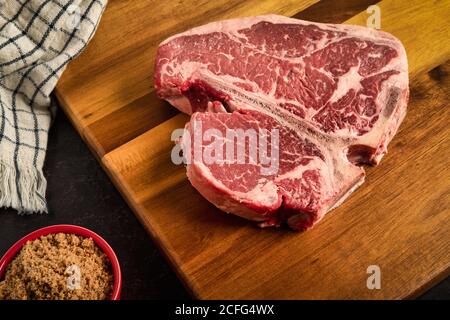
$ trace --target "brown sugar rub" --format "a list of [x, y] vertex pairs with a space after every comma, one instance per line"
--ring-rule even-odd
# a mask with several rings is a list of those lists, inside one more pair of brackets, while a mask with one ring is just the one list
[[[113, 276], [108, 258], [97, 246], [91, 238], [86, 238], [71, 234], [58, 233], [44, 236], [32, 241], [28, 241], [7, 268], [4, 279], [0, 282], [0, 300], [6, 300], [10, 299], [19, 300], [105, 300], [111, 298], [113, 283]], [[79, 285], [70, 282], [73, 277], [78, 277]], [[73, 273], [74, 265], [79, 271], [80, 278]]]

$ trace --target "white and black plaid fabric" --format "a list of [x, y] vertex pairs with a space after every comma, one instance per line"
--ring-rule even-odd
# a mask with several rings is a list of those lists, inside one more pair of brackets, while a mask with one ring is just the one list
[[51, 99], [50, 95], [67, 64], [83, 50], [95, 32], [107, 0], [0, 0], [0, 207], [12, 207], [22, 213], [37, 212], [48, 212], [45, 197], [46, 181], [42, 171], [46, 150], [48, 134], [51, 121]]

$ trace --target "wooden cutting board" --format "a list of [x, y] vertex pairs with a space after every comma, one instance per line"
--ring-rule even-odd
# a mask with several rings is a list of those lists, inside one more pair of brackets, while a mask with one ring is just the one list
[[[106, 170], [137, 216], [156, 242], [190, 292], [197, 298], [367, 298], [409, 298], [418, 294], [450, 274], [450, 162], [448, 156], [450, 141], [448, 98], [450, 93], [449, 64], [444, 63], [450, 58], [449, 1], [395, 0], [379, 2], [382, 29], [392, 33], [404, 43], [409, 58], [411, 94], [407, 117], [389, 147], [389, 153], [377, 168], [367, 168], [367, 182], [342, 205], [309, 232], [298, 233], [282, 228], [260, 229], [250, 222], [221, 212], [202, 198], [188, 182], [183, 167], [173, 165], [170, 159], [171, 148], [170, 133], [176, 128], [183, 127], [188, 118], [166, 103], [157, 99], [152, 88], [153, 64], [158, 43], [166, 37], [194, 26], [225, 18], [272, 13], [325, 22], [341, 22], [365, 25], [368, 14], [365, 10], [373, 1], [330, 1], [300, 0], [272, 1], [210, 1], [204, 0], [190, 1], [110, 0], [96, 35], [85, 52], [68, 67], [57, 87], [56, 93], [64, 110]], [[369, 290], [366, 285], [369, 265], [378, 265], [381, 270], [381, 290]]]

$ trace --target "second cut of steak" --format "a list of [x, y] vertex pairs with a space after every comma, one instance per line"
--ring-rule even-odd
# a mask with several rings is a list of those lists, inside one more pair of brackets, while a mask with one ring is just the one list
[[[280, 171], [275, 175], [241, 180], [242, 172], [257, 170], [248, 164], [210, 165], [195, 161], [188, 165], [188, 176], [193, 186], [210, 201], [223, 210], [270, 224], [286, 221], [296, 229], [309, 228], [362, 182], [365, 171], [356, 165], [364, 163], [377, 164], [387, 151], [387, 145], [393, 137], [405, 115], [409, 92], [407, 60], [405, 50], [399, 41], [388, 33], [357, 26], [313, 23], [274, 15], [267, 15], [211, 23], [174, 36], [164, 41], [158, 49], [155, 72], [155, 85], [158, 96], [166, 100], [183, 112], [194, 115], [187, 131], [194, 129], [192, 121], [196, 119], [207, 127], [213, 124], [232, 126], [239, 124], [245, 128], [251, 123], [261, 128], [278, 127], [280, 134]], [[302, 152], [315, 150], [312, 155]]]
[[[194, 113], [186, 127], [181, 144], [185, 157], [189, 159], [187, 166], [187, 176], [194, 187], [207, 199], [225, 212], [229, 212], [251, 220], [260, 221], [262, 226], [279, 225], [285, 221], [292, 229], [305, 230], [321, 219], [330, 208], [336, 206], [364, 181], [364, 172], [362, 168], [351, 163], [346, 158], [340, 141], [330, 141], [324, 136], [313, 136], [303, 129], [293, 127], [288, 123], [284, 123], [264, 113], [252, 110], [242, 110], [231, 113]], [[241, 152], [242, 161], [238, 162]], [[231, 147], [227, 149], [229, 142]]]

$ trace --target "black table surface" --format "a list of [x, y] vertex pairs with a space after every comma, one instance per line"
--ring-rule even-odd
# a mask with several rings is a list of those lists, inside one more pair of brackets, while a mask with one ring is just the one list
[[[159, 252], [157, 248], [102, 169], [99, 164], [74, 129], [63, 112], [60, 109], [50, 132], [48, 151], [44, 169], [48, 182], [47, 196], [50, 214], [19, 216], [15, 210], [0, 208], [0, 255], [4, 254], [9, 247], [21, 237], [41, 227], [56, 224], [73, 224], [86, 227], [96, 232], [106, 239], [118, 255], [123, 275], [122, 299], [190, 299], [189, 295]], [[419, 299], [450, 299], [450, 276], [419, 297]]]

